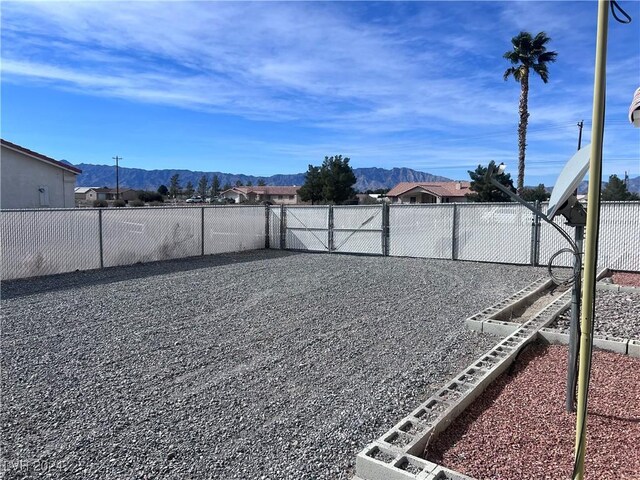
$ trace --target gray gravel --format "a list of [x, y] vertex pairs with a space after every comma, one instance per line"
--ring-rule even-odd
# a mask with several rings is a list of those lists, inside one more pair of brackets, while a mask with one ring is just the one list
[[[624, 338], [640, 339], [640, 293], [616, 292], [605, 290], [596, 290], [594, 333], [597, 335], [610, 336]], [[570, 311], [567, 311], [556, 320], [550, 327], [558, 329], [562, 331], [568, 332], [570, 325]]]
[[431, 260], [259, 251], [126, 267], [3, 283], [2, 288], [2, 465], [6, 478], [46, 477], [57, 478], [256, 478], [260, 479], [349, 478], [357, 452], [388, 429], [459, 370], [495, 343], [497, 338], [465, 331], [464, 318], [520, 289], [545, 273], [539, 268]]

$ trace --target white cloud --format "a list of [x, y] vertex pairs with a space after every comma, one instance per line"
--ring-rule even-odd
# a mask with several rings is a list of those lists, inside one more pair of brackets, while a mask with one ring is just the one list
[[[509, 48], [509, 39], [521, 29], [547, 30], [561, 56], [551, 68], [551, 81], [547, 86], [538, 80], [531, 81], [529, 154], [534, 175], [545, 161], [562, 163], [575, 140], [574, 123], [591, 115], [594, 5], [590, 2], [484, 2], [480, 4], [439, 2], [385, 4], [381, 12], [366, 4], [315, 3], [139, 2], [58, 2], [6, 3], [2, 4], [3, 81], [50, 83], [55, 87], [84, 93], [235, 115], [249, 119], [307, 126], [335, 136], [334, 143], [314, 142], [310, 145], [273, 144], [270, 150], [321, 158], [328, 151], [351, 148], [354, 156], [381, 165], [399, 164], [435, 169], [444, 164], [463, 169], [491, 158], [514, 162], [519, 85], [500, 79], [506, 65], [500, 55]], [[629, 105], [632, 83], [637, 82], [638, 48], [625, 44], [624, 54], [615, 49], [611, 54], [608, 112], [617, 112]], [[613, 157], [632, 158], [639, 137], [621, 133], [618, 143], [606, 146]], [[624, 39], [627, 31], [612, 32]]]

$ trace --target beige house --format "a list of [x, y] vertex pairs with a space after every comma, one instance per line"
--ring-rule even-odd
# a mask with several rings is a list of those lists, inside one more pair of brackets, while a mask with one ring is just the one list
[[302, 203], [299, 198], [298, 191], [300, 187], [294, 186], [259, 186], [253, 187], [241, 186], [229, 189], [221, 192], [220, 196], [226, 198], [234, 200], [235, 203], [247, 202], [269, 202], [275, 204], [295, 204]]
[[1, 180], [0, 208], [7, 209], [45, 208], [71, 208], [75, 207], [74, 192], [76, 176], [82, 173], [80, 169], [12, 143], [1, 138], [0, 176]]
[[[111, 201], [116, 200], [117, 192], [116, 188], [100, 187], [75, 187], [75, 200], [79, 203], [91, 203], [96, 200], [100, 200]], [[125, 188], [119, 190], [119, 199], [126, 201], [137, 199], [137, 192], [134, 190]]]
[[467, 202], [466, 194], [471, 193], [470, 186], [470, 182], [458, 181], [452, 182], [404, 182], [397, 185], [387, 193], [387, 197], [394, 203], [406, 204], [425, 203], [460, 203]]

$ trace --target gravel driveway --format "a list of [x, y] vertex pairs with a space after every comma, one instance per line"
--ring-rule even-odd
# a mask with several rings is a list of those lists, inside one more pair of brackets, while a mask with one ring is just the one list
[[357, 451], [384, 432], [455, 373], [496, 342], [496, 338], [465, 331], [463, 319], [545, 275], [542, 268], [432, 260], [260, 251], [133, 266], [3, 283], [2, 288], [2, 408], [2, 472], [6, 478], [40, 477], [63, 478], [127, 478], [314, 479], [349, 478]]

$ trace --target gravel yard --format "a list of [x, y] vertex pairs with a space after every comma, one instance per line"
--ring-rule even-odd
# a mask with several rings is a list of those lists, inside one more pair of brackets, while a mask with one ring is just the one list
[[[594, 331], [596, 335], [611, 336], [623, 338], [640, 339], [640, 293], [620, 292], [616, 292], [605, 290], [596, 290], [596, 297]], [[558, 317], [550, 327], [569, 332], [570, 327], [570, 310]]]
[[[513, 375], [504, 374], [497, 379], [435, 440], [426, 458], [478, 479], [510, 480], [515, 479], [570, 479], [573, 466], [576, 416], [565, 411], [567, 348], [562, 346], [547, 346], [536, 344], [525, 350], [518, 362]], [[640, 359], [605, 351], [594, 350], [588, 405], [585, 479], [640, 479]]]
[[495, 344], [497, 338], [465, 331], [464, 318], [510, 295], [544, 274], [544, 269], [504, 265], [414, 259], [259, 251], [182, 260], [8, 282], [2, 284], [1, 388], [2, 461], [0, 470], [6, 478], [129, 478], [312, 479], [349, 478], [356, 453], [381, 434], [478, 355]]

